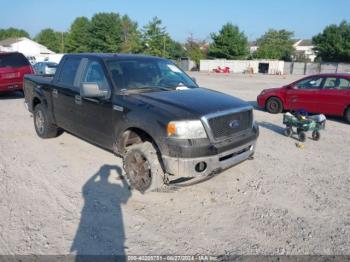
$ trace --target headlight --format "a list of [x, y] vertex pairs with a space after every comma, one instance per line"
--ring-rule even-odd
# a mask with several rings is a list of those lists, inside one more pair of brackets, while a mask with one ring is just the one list
[[189, 120], [187, 121], [174, 121], [170, 122], [167, 126], [167, 132], [169, 137], [173, 137], [183, 139], [190, 139], [207, 138], [207, 135], [201, 121], [199, 120]]
[[263, 95], [267, 92], [264, 90], [262, 90], [260, 94], [261, 95]]

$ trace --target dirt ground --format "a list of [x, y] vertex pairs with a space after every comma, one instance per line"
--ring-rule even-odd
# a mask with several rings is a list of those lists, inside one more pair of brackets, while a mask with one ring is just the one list
[[[350, 254], [350, 126], [337, 118], [330, 118], [319, 142], [308, 139], [303, 149], [295, 147], [296, 140], [283, 136], [282, 114], [274, 115], [255, 109], [255, 118], [260, 124], [260, 132], [255, 159], [244, 162], [203, 183], [168, 193], [152, 193], [144, 195], [129, 191], [118, 176], [123, 173], [121, 159], [110, 153], [66, 133], [55, 139], [43, 140], [36, 136], [33, 125], [33, 120], [23, 106], [23, 98], [18, 95], [0, 96], [0, 254], [168, 254], [213, 254]], [[203, 73], [192, 73], [201, 85], [254, 102], [258, 93], [264, 88], [275, 87], [291, 82], [296, 77], [232, 75], [228, 76]]]

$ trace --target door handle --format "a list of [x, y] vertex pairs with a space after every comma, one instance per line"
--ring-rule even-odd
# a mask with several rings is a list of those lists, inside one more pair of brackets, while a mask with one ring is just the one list
[[82, 103], [82, 99], [80, 95], [76, 95], [75, 98], [75, 103], [79, 105], [83, 104]]
[[53, 97], [57, 97], [58, 96], [58, 92], [57, 89], [53, 89], [52, 93], [53, 95]]

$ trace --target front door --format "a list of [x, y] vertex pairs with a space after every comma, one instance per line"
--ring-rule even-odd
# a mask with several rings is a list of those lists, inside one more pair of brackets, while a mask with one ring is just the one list
[[311, 77], [302, 80], [298, 82], [292, 87], [287, 90], [286, 95], [286, 100], [288, 107], [292, 110], [303, 110], [307, 112], [317, 112], [317, 103], [315, 95], [317, 91], [321, 88], [324, 80], [324, 78], [320, 77]]
[[113, 145], [113, 123], [112, 118], [113, 110], [111, 100], [111, 88], [109, 84], [102, 64], [96, 60], [89, 60], [83, 73], [81, 78], [80, 83], [97, 83], [100, 88], [108, 91], [108, 95], [103, 98], [86, 98], [78, 96], [75, 99], [75, 108], [78, 124], [78, 134], [84, 138], [103, 147], [112, 149]]

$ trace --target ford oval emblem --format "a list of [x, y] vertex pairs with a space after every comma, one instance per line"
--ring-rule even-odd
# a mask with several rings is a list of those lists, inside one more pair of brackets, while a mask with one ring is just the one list
[[229, 122], [229, 126], [232, 128], [236, 128], [240, 126], [240, 120], [233, 120]]

